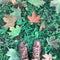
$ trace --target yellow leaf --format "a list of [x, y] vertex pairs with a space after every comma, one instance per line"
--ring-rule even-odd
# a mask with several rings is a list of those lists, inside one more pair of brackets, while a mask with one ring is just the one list
[[4, 27], [9, 28], [14, 26], [16, 21], [16, 18], [12, 16], [5, 14], [5, 18], [4, 16], [3, 19], [6, 24], [5, 23]]

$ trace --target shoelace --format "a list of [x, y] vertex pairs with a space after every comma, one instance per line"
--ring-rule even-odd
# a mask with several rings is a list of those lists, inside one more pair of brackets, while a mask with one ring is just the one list
[[21, 53], [20, 51], [21, 55], [22, 60], [28, 60], [27, 48], [25, 47], [20, 49]]
[[35, 58], [39, 58], [40, 52], [39, 48], [35, 47], [33, 47], [33, 57]]

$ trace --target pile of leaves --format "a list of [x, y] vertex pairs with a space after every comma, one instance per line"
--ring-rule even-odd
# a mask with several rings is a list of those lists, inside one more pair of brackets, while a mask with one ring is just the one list
[[60, 52], [59, 54], [60, 50], [60, 0], [0, 0], [0, 60], [20, 60], [19, 49], [19, 44], [21, 41], [25, 41], [26, 43], [27, 48], [28, 46], [29, 58], [33, 57], [31, 56], [32, 52], [32, 45], [35, 40], [39, 40], [41, 44], [42, 48], [42, 50], [41, 59], [45, 57], [46, 58], [42, 60], [47, 60], [49, 59], [49, 55], [53, 60], [60, 60]]

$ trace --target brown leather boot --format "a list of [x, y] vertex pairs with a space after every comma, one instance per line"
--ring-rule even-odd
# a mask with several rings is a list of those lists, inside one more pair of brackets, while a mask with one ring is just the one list
[[29, 60], [28, 57], [28, 53], [26, 45], [25, 47], [25, 42], [24, 41], [20, 43], [19, 46], [19, 51], [21, 59], [22, 60]]
[[41, 50], [41, 46], [38, 40], [37, 40], [35, 41], [34, 41], [33, 46], [32, 50], [33, 48], [32, 53], [33, 53], [32, 56], [32, 60], [40, 60], [40, 56]]

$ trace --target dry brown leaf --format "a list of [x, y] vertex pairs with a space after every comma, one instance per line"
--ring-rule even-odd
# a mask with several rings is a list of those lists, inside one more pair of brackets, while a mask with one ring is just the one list
[[6, 24], [5, 23], [4, 27], [9, 28], [14, 26], [15, 24], [16, 18], [12, 16], [5, 14], [5, 17], [3, 19]]
[[25, 1], [21, 2], [17, 2], [19, 3], [15, 4], [15, 7], [18, 8], [18, 7], [22, 9], [22, 8], [26, 8], [27, 6], [27, 2]]
[[46, 59], [41, 59], [44, 60], [52, 60], [52, 55], [50, 54], [46, 54], [42, 56]]
[[44, 27], [45, 29], [45, 22], [42, 22], [40, 26], [40, 30], [39, 28], [40, 32]]
[[34, 12], [33, 11], [32, 16], [28, 15], [27, 17], [31, 23], [36, 23], [40, 22], [40, 16], [36, 16], [36, 13]]
[[14, 5], [17, 4], [17, 1], [15, 0], [10, 0]]
[[19, 8], [17, 7], [21, 8], [24, 8], [24, 5], [23, 7], [22, 2], [17, 2], [19, 3], [15, 4], [15, 8]]

